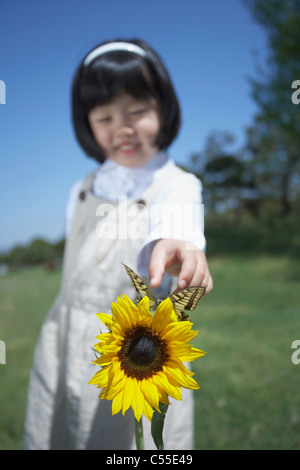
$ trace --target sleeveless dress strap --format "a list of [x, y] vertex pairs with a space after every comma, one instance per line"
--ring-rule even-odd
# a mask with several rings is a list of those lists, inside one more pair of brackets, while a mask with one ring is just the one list
[[98, 170], [97, 168], [89, 173], [83, 178], [81, 186], [81, 191], [91, 191], [92, 187], [93, 181]]

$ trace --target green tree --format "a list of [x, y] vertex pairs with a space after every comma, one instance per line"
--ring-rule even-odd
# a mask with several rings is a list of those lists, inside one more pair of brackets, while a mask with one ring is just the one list
[[45, 262], [53, 259], [53, 255], [54, 251], [52, 245], [46, 241], [41, 239], [34, 239], [28, 246], [26, 250], [26, 255], [24, 261], [27, 264], [36, 264]]
[[12, 248], [9, 252], [0, 254], [0, 262], [8, 263], [10, 265], [14, 267], [31, 264], [42, 264], [50, 266], [59, 265], [62, 261], [65, 243], [64, 239], [52, 244], [42, 239], [37, 238], [32, 241], [26, 246], [22, 246], [18, 245]]
[[292, 103], [292, 95], [294, 91], [292, 85], [296, 80], [300, 80], [300, 56], [299, 52], [300, 36], [300, 0], [243, 0], [244, 4], [249, 8], [255, 18], [267, 31], [269, 46], [269, 58], [264, 71], [260, 77], [251, 80], [253, 97], [259, 106], [259, 111], [252, 126], [248, 129], [246, 151], [252, 169], [255, 183], [259, 189], [261, 199], [278, 201], [281, 208], [281, 215], [287, 216], [291, 211], [294, 203], [299, 200], [300, 160], [300, 105]]
[[192, 155], [191, 160], [190, 168], [203, 183], [204, 189], [204, 203], [206, 211], [216, 213], [223, 213], [229, 209], [239, 210], [245, 208], [256, 216], [258, 215], [257, 196], [254, 185], [252, 174], [238, 152], [233, 152], [227, 149], [236, 141], [232, 133], [226, 132], [212, 132], [208, 137], [203, 151]]

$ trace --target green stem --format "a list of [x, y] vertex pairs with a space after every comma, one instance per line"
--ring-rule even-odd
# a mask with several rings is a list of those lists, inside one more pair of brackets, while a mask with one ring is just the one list
[[137, 450], [144, 450], [144, 443], [143, 430], [142, 417], [139, 422], [136, 418], [134, 418], [135, 424], [135, 430], [136, 446]]

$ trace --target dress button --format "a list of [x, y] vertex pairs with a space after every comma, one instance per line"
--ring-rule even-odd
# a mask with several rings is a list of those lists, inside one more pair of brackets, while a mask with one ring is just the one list
[[136, 201], [136, 204], [146, 206], [146, 202], [145, 201], [141, 199], [141, 200]]

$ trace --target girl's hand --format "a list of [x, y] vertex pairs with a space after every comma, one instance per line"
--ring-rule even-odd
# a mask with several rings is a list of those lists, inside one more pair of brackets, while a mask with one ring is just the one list
[[178, 276], [177, 284], [179, 289], [191, 286], [200, 286], [205, 287], [206, 291], [205, 296], [213, 289], [213, 281], [209, 271], [205, 254], [191, 243], [179, 240], [171, 239], [159, 239], [156, 243], [153, 249], [150, 261], [149, 271], [150, 283], [150, 287], [154, 289], [160, 285], [164, 271], [173, 276]]

